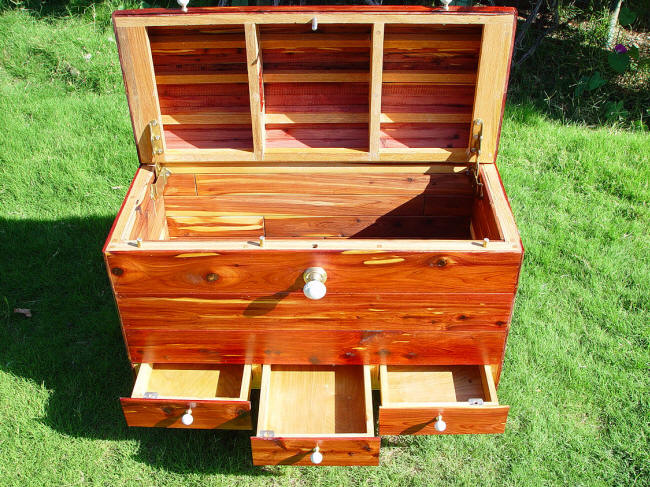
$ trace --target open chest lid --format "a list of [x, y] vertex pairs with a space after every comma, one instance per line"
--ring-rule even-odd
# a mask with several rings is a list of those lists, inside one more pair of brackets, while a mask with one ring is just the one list
[[140, 163], [165, 165], [231, 162], [350, 162], [495, 163], [515, 32], [516, 10], [509, 8], [354, 7], [270, 7], [191, 8], [185, 13], [180, 10], [149, 9], [114, 12], [113, 20]]

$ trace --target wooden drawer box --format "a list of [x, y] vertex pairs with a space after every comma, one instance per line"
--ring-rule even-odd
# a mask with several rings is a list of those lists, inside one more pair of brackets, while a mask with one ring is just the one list
[[[378, 465], [380, 439], [374, 435], [373, 409], [369, 366], [322, 366], [264, 365], [262, 374], [257, 437], [250, 438], [254, 465], [279, 464], [304, 465], [320, 464], [325, 465]], [[319, 452], [322, 458], [312, 457], [315, 452]]]
[[379, 411], [379, 434], [385, 435], [496, 433], [503, 433], [508, 413], [510, 407], [499, 405], [491, 367], [487, 365], [481, 366], [392, 366], [380, 365], [381, 405]]
[[[121, 400], [128, 425], [228, 429], [251, 429], [251, 406], [260, 408], [256, 435], [250, 439], [254, 464], [377, 465], [380, 443], [375, 431], [371, 386], [381, 390], [378, 434], [496, 433], [504, 430], [509, 407], [499, 405], [496, 396], [524, 250], [496, 163], [516, 16], [513, 8], [379, 7], [200, 8], [183, 11], [155, 9], [115, 12], [114, 26], [140, 165], [104, 247], [107, 269], [118, 307], [129, 360], [139, 369], [132, 397]], [[259, 405], [250, 406], [249, 391], [261, 388]]]
[[131, 397], [120, 399], [128, 426], [210, 429], [251, 429], [250, 403], [249, 398], [251, 380], [251, 365], [220, 365], [152, 364], [144, 363], [139, 366], [136, 382]]

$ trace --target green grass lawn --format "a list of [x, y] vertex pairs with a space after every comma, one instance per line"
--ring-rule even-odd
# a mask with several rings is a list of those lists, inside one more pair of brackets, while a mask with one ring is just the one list
[[[647, 133], [561, 125], [525, 103], [507, 106], [498, 163], [527, 251], [499, 391], [500, 401], [511, 406], [506, 433], [498, 436], [384, 437], [379, 468], [348, 467], [312, 468], [251, 466], [248, 432], [182, 431], [126, 428], [117, 397], [129, 394], [132, 382], [115, 308], [101, 256], [102, 244], [137, 166], [137, 162], [113, 35], [105, 20], [94, 22], [91, 14], [62, 20], [37, 20], [24, 11], [4, 11], [0, 20], [0, 486], [87, 485], [398, 485], [649, 485], [650, 379], [649, 369], [650, 249], [650, 138]], [[13, 313], [15, 307], [32, 309], [32, 319]]]

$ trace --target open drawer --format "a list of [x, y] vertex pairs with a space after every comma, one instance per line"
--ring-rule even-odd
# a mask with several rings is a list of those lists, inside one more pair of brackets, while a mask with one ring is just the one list
[[198, 365], [176, 364], [154, 364], [142, 363], [139, 368], [136, 381], [130, 398], [121, 398], [121, 403], [128, 426], [210, 429], [252, 429], [249, 398], [251, 378], [251, 365], [202, 364]]
[[321, 366], [263, 365], [257, 436], [251, 438], [253, 461], [255, 465], [289, 464], [294, 465], [378, 465], [380, 441], [374, 434], [370, 372], [369, 366]]
[[381, 405], [379, 411], [379, 435], [386, 435], [504, 433], [509, 407], [499, 405], [490, 365], [430, 366], [404, 366], [380, 365]]

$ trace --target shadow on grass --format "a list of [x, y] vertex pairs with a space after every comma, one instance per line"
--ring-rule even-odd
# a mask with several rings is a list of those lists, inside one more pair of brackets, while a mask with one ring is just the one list
[[[264, 469], [253, 468], [250, 457], [249, 431], [239, 432], [126, 428], [118, 398], [129, 395], [133, 384], [133, 375], [126, 355], [117, 313], [101, 253], [104, 241], [113, 220], [104, 216], [54, 221], [0, 219], [0, 369], [44, 387], [50, 393], [42, 423], [65, 435], [104, 440], [136, 440], [140, 443], [136, 459], [161, 469], [177, 472], [268, 475]], [[30, 319], [13, 312], [14, 308], [29, 308], [33, 315]], [[15, 395], [26, 394], [16, 389]]]

